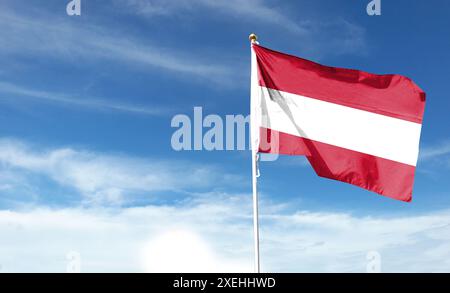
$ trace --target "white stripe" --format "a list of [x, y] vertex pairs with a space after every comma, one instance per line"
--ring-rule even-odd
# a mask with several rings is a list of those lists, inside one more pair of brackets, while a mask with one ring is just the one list
[[421, 124], [378, 114], [315, 99], [262, 87], [260, 87], [261, 93], [262, 121], [261, 126], [270, 129], [340, 147], [406, 164], [416, 166], [418, 157], [421, 128]]

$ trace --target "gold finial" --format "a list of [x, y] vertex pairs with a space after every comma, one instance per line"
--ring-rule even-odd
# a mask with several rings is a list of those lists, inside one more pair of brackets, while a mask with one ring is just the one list
[[250, 43], [254, 43], [256, 42], [258, 38], [256, 34], [253, 33], [249, 35], [249, 40], [252, 42]]

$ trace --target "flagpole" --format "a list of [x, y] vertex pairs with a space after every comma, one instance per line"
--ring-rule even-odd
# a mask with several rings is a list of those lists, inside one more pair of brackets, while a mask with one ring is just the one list
[[255, 264], [255, 272], [260, 274], [260, 263], [259, 240], [259, 218], [258, 201], [257, 178], [257, 166], [258, 154], [252, 154], [252, 175], [253, 197], [253, 214], [254, 236], [254, 242]]
[[[258, 172], [258, 149], [259, 143], [254, 143], [259, 141], [259, 133], [255, 135], [255, 131], [259, 131], [260, 129], [254, 130], [255, 125], [250, 125], [253, 130], [251, 136], [258, 136], [258, 138], [252, 137], [252, 180], [253, 202], [253, 216], [254, 236], [255, 270], [256, 273], [260, 273], [260, 263], [259, 240], [259, 219], [258, 202], [258, 198], [257, 179], [259, 175]], [[257, 81], [256, 60], [255, 54], [253, 50], [252, 45], [257, 43], [257, 37], [255, 34], [251, 34], [249, 37], [251, 44], [252, 63], [251, 68], [251, 111], [251, 115], [255, 115], [254, 108], [254, 99], [256, 92], [255, 86]], [[256, 121], [254, 116], [251, 120], [252, 124]]]

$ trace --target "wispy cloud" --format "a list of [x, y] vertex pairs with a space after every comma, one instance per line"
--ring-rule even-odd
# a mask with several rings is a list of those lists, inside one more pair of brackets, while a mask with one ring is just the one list
[[90, 97], [79, 96], [81, 97], [70, 96], [66, 94], [46, 91], [42, 91], [28, 88], [14, 84], [0, 81], [0, 100], [6, 100], [13, 103], [22, 102], [16, 98], [18, 97], [30, 99], [37, 101], [44, 101], [71, 106], [76, 106], [94, 110], [113, 111], [146, 115], [155, 116], [160, 116], [174, 111], [173, 109], [169, 111], [168, 109], [161, 107], [152, 107], [140, 106], [123, 103], [109, 99], [109, 100]]
[[[37, 208], [26, 211], [0, 211], [0, 231], [2, 235], [2, 248], [0, 252], [0, 262], [4, 272], [24, 271], [28, 272], [39, 271], [64, 272], [68, 263], [65, 257], [70, 250], [81, 253], [81, 270], [85, 272], [99, 271], [172, 272], [252, 272], [253, 254], [251, 203], [251, 195], [210, 194], [211, 196], [195, 199], [176, 206], [150, 206], [117, 210], [105, 209], [71, 209], [53, 210]], [[302, 211], [289, 212], [282, 209], [269, 209], [271, 202], [261, 202], [261, 255], [263, 272], [365, 272], [368, 264], [366, 257], [369, 251], [378, 251], [381, 256], [381, 271], [386, 272], [450, 272], [450, 249], [448, 245], [450, 238], [450, 214], [445, 211], [405, 217], [357, 217], [350, 214], [340, 213]]]
[[39, 13], [26, 15], [13, 12], [6, 6], [0, 5], [0, 37], [2, 41], [0, 45], [0, 53], [10, 58], [15, 55], [24, 56], [44, 56], [48, 58], [59, 58], [65, 62], [79, 63], [80, 59], [93, 61], [103, 60], [129, 66], [136, 69], [153, 69], [180, 74], [191, 79], [194, 77], [219, 83], [231, 84], [233, 74], [228, 65], [218, 63], [216, 58], [208, 58], [201, 54], [190, 53], [153, 44], [146, 40], [134, 38], [100, 26], [91, 24], [70, 22], [67, 17], [62, 18]]
[[[231, 183], [241, 182], [239, 175], [230, 174], [215, 166], [198, 164], [189, 162], [165, 160], [150, 158], [140, 158], [117, 154], [108, 154], [70, 148], [40, 149], [18, 141], [0, 139], [0, 170], [14, 172], [22, 176], [33, 174], [40, 175], [61, 185], [75, 189], [80, 195], [86, 204], [126, 204], [139, 196], [155, 200], [155, 193], [164, 191], [179, 192], [192, 191], [198, 189], [224, 186]], [[6, 186], [9, 182], [4, 180], [2, 184]]]
[[288, 31], [300, 34], [304, 34], [308, 32], [308, 22], [303, 23], [298, 21], [293, 21], [287, 14], [282, 12], [276, 5], [269, 6], [267, 1], [259, 0], [249, 0], [245, 1], [237, 0], [177, 0], [173, 1], [155, 0], [115, 0], [116, 4], [124, 5], [138, 14], [149, 16], [171, 16], [175, 14], [181, 14], [187, 11], [192, 12], [201, 9], [206, 9], [216, 14], [222, 14], [233, 17], [240, 20], [256, 21], [276, 25]]
[[420, 159], [423, 161], [431, 160], [439, 158], [450, 155], [450, 142], [447, 141], [433, 146], [428, 146], [421, 149], [420, 154]]
[[284, 1], [251, 0], [247, 1], [233, 0], [177, 0], [173, 1], [155, 0], [115, 0], [115, 4], [138, 15], [152, 19], [156, 17], [163, 18], [170, 18], [175, 16], [179, 19], [184, 17], [188, 18], [195, 14], [197, 19], [203, 19], [213, 15], [216, 19], [221, 17], [227, 21], [231, 18], [240, 23], [251, 23], [253, 28], [265, 28], [271, 31], [280, 31], [284, 35], [295, 36], [295, 42], [305, 51], [319, 58], [326, 54], [336, 55], [357, 53], [365, 55], [367, 53], [366, 34], [363, 27], [344, 19], [332, 16], [319, 19], [302, 15], [302, 19], [296, 19], [289, 9]]

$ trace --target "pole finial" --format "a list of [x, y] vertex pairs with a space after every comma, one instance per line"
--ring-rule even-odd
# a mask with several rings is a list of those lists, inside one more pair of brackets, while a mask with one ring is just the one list
[[249, 39], [251, 43], [256, 43], [258, 39], [257, 35], [253, 33], [252, 32], [249, 36]]

